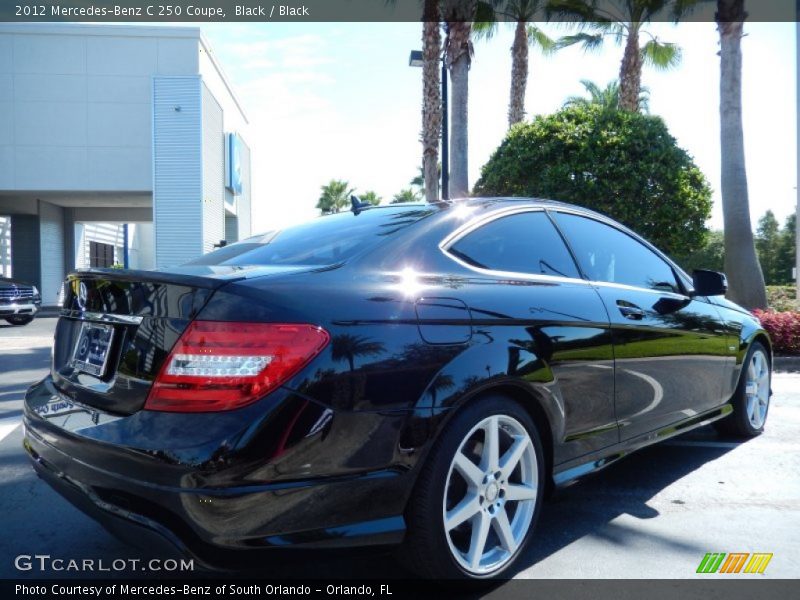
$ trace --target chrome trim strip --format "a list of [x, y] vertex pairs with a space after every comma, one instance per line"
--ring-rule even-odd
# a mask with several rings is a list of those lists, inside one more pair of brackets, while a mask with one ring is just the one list
[[66, 309], [62, 309], [60, 316], [85, 321], [103, 322], [107, 323], [127, 325], [138, 325], [143, 321], [143, 316], [135, 315], [123, 315], [91, 312]]

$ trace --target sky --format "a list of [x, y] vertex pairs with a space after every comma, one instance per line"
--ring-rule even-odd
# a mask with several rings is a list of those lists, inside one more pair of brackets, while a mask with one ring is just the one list
[[[387, 202], [411, 181], [421, 164], [421, 69], [407, 66], [409, 51], [421, 47], [421, 23], [327, 23], [279, 24], [211, 23], [201, 27], [245, 107], [251, 125], [245, 139], [252, 150], [254, 234], [314, 217], [321, 186], [333, 179], [345, 179], [359, 192], [374, 190]], [[795, 210], [797, 173], [795, 23], [747, 23], [743, 43], [743, 116], [752, 224], [770, 208], [781, 223]], [[714, 23], [654, 24], [647, 29], [661, 40], [679, 44], [684, 54], [680, 67], [664, 73], [645, 67], [642, 83], [650, 89], [650, 112], [663, 117], [679, 145], [691, 154], [714, 190], [714, 206], [709, 226], [721, 229], [720, 179], [718, 34]], [[469, 185], [476, 183], [480, 169], [506, 135], [513, 27], [503, 23], [490, 41], [477, 41], [469, 81]], [[604, 85], [617, 77], [623, 49], [610, 40], [601, 51], [588, 54], [575, 46], [548, 58], [532, 50], [526, 102], [528, 116], [556, 111], [568, 96], [583, 94], [582, 78]], [[568, 33], [562, 24], [541, 25], [551, 37]]]

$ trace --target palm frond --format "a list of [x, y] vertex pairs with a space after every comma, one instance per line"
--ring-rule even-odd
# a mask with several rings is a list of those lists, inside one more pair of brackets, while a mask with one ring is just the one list
[[539, 48], [544, 55], [548, 56], [553, 54], [560, 49], [557, 41], [551, 38], [540, 28], [534, 25], [529, 25], [527, 28], [527, 34], [528, 44]]
[[545, 13], [548, 21], [555, 17], [561, 20], [573, 20], [577, 23], [581, 22], [585, 23], [593, 20], [594, 14], [593, 6], [589, 2], [585, 2], [581, 0], [551, 0], [546, 4]]
[[472, 31], [475, 39], [482, 39], [487, 40], [491, 39], [496, 31], [499, 18], [497, 10], [499, 4], [498, 0], [477, 0], [474, 16], [472, 23]]
[[657, 39], [652, 39], [645, 44], [641, 50], [643, 61], [647, 64], [661, 70], [667, 70], [675, 67], [680, 64], [682, 56], [682, 52], [678, 44], [661, 42]]
[[574, 45], [581, 45], [584, 51], [587, 52], [598, 51], [602, 46], [604, 39], [604, 35], [600, 33], [595, 34], [583, 33], [572, 34], [572, 35], [563, 36], [557, 41], [558, 49]]

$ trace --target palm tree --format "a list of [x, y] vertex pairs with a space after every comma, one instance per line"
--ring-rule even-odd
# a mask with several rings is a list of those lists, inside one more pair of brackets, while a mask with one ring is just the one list
[[450, 115], [451, 119], [450, 136], [450, 198], [466, 197], [469, 193], [468, 176], [468, 78], [473, 50], [471, 39], [471, 28], [477, 9], [478, 0], [444, 0], [444, 19], [446, 23], [445, 60], [450, 73], [451, 89]]
[[415, 191], [411, 188], [405, 188], [398, 193], [394, 195], [390, 203], [391, 204], [395, 204], [412, 202], [416, 202], [420, 201], [421, 197], [419, 193]]
[[372, 341], [368, 337], [346, 334], [342, 334], [333, 337], [331, 344], [332, 359], [336, 361], [347, 360], [351, 372], [355, 372], [355, 358], [363, 356], [377, 356], [384, 352], [385, 348], [384, 344], [380, 342]]
[[353, 192], [355, 188], [349, 188], [349, 182], [341, 180], [332, 180], [326, 185], [321, 186], [321, 195], [316, 206], [320, 210], [322, 214], [338, 213], [343, 208], [349, 206], [350, 202], [350, 196]]
[[[582, 32], [562, 38], [559, 45], [564, 46], [581, 43], [587, 51], [600, 48], [607, 36], [613, 37], [617, 44], [626, 43], [619, 75], [620, 97], [620, 108], [629, 111], [638, 111], [641, 91], [641, 77], [643, 64], [664, 70], [677, 66], [681, 59], [681, 50], [676, 44], [663, 42], [645, 30], [644, 26], [656, 19], [670, 18], [677, 21], [702, 0], [608, 0], [599, 5], [596, 1], [574, 0], [549, 0], [548, 13], [567, 19], [579, 19], [579, 27], [590, 30], [594, 33]], [[640, 35], [645, 35], [650, 38], [644, 45], [640, 45]]]
[[442, 127], [442, 106], [440, 72], [441, 50], [441, 38], [440, 23], [441, 19], [440, 0], [425, 0], [423, 8], [423, 32], [422, 36], [423, 56], [423, 103], [422, 107], [423, 185], [428, 202], [436, 202], [439, 197], [439, 174], [436, 169], [439, 162], [439, 144]]
[[502, 0], [502, 4], [493, 10], [493, 18], [474, 23], [473, 28], [476, 38], [490, 39], [496, 31], [499, 17], [515, 23], [515, 34], [511, 49], [512, 60], [511, 81], [508, 114], [509, 127], [524, 120], [525, 112], [524, 105], [529, 69], [529, 46], [538, 47], [544, 55], [552, 55], [560, 46], [545, 34], [539, 27], [530, 24], [541, 5], [541, 0]]
[[[426, 195], [426, 200], [430, 202], [425, 185], [425, 180], [424, 167], [420, 166], [418, 175], [413, 178], [409, 181], [409, 185], [413, 188], [417, 188], [422, 193]], [[439, 181], [441, 177], [441, 171], [442, 167], [441, 163], [437, 163], [437, 181]], [[438, 200], [438, 196], [434, 196], [434, 201]]]
[[359, 195], [359, 201], [366, 202], [374, 206], [379, 205], [382, 199], [375, 191], [370, 190], [366, 191]]
[[[589, 95], [589, 97], [575, 96], [569, 96], [563, 105], [564, 107], [593, 105], [602, 107], [603, 111], [615, 111], [620, 109], [620, 91], [619, 82], [615, 80], [608, 83], [605, 88], [600, 88], [596, 83], [583, 79], [581, 83]], [[649, 90], [642, 86], [638, 106], [644, 112], [649, 112]]]
[[734, 301], [748, 308], [766, 308], [767, 304], [763, 274], [756, 255], [750, 217], [742, 122], [742, 64], [741, 41], [743, 34], [743, 23], [747, 16], [744, 7], [744, 0], [717, 0], [717, 12], [716, 17], [720, 38], [720, 111], [721, 145], [721, 188], [724, 223], [725, 257], [725, 269], [729, 277], [729, 297]]
[[424, 191], [425, 189], [424, 165], [419, 168], [419, 174], [410, 180], [409, 184], [413, 187], [418, 188]]

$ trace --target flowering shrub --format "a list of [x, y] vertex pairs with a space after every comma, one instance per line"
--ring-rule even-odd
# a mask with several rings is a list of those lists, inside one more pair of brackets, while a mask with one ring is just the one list
[[800, 355], [800, 312], [793, 311], [781, 312], [754, 310], [753, 312], [760, 320], [764, 329], [769, 333], [776, 354], [781, 354]]
[[794, 285], [791, 286], [766, 286], [768, 306], [771, 310], [779, 312], [800, 310], [800, 304], [798, 304], [796, 297], [796, 289]]

